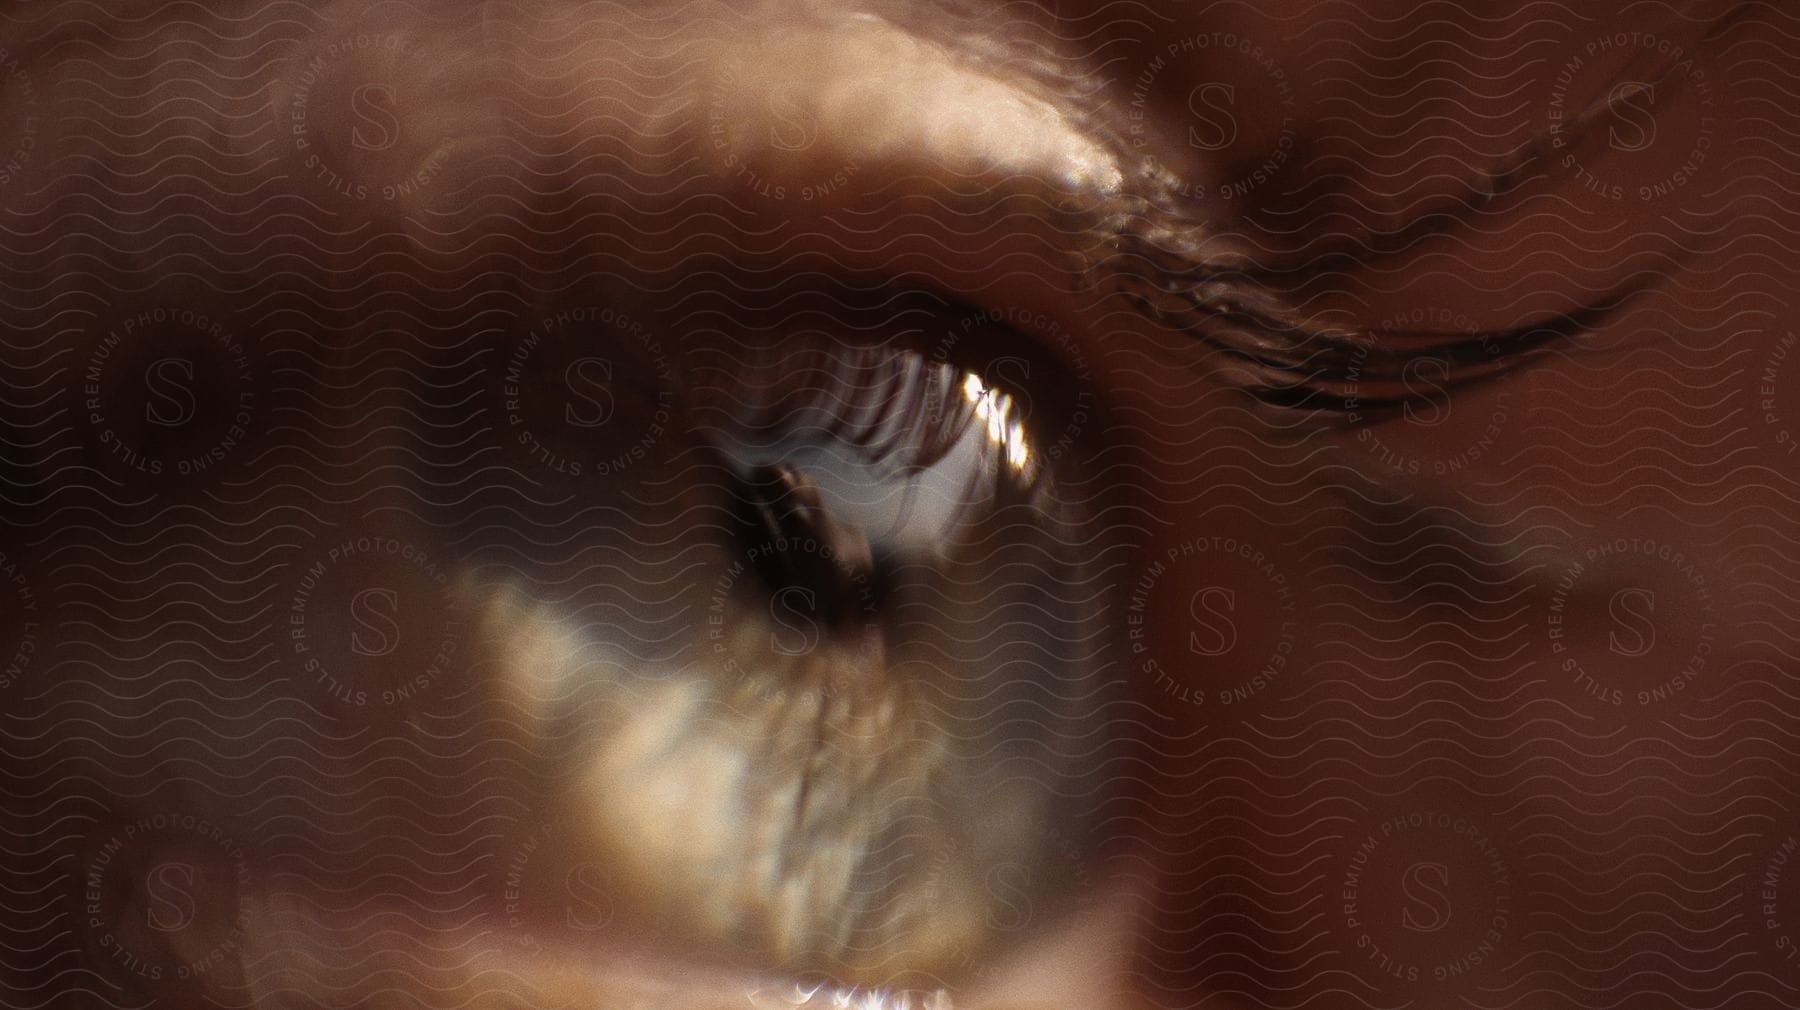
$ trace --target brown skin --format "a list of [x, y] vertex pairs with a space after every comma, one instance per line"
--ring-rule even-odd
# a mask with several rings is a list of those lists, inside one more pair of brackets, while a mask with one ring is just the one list
[[[244, 328], [296, 304], [318, 329], [297, 345], [277, 324], [263, 351], [312, 347], [303, 370], [327, 392], [447, 290], [508, 296], [604, 273], [655, 331], [686, 333], [694, 315], [677, 300], [642, 292], [707, 285], [688, 276], [695, 252], [714, 251], [746, 270], [829, 263], [891, 273], [987, 307], [1026, 306], [1075, 336], [1096, 390], [1095, 418], [1079, 433], [1097, 460], [1130, 462], [1109, 471], [1127, 502], [1108, 516], [1134, 533], [1125, 594], [1145, 597], [1124, 770], [1108, 773], [1111, 858], [1081, 877], [1095, 892], [1120, 892], [1123, 918], [1091, 913], [1030, 916], [1031, 940], [1070, 953], [1035, 963], [1027, 943], [973, 956], [991, 1006], [1433, 1005], [1473, 992], [1481, 1002], [1794, 1001], [1785, 922], [1799, 911], [1762, 893], [1792, 818], [1789, 419], [1800, 380], [1765, 382], [1793, 285], [1777, 265], [1791, 228], [1776, 159], [1754, 114], [1793, 126], [1753, 42], [1783, 27], [1728, 21], [1657, 26], [1591, 11], [1598, 21], [1533, 21], [1538, 15], [1434, 8], [1429, 28], [1390, 12], [1184, 10], [1148, 29], [1117, 7], [1064, 5], [1033, 15], [1104, 65], [1120, 108], [1142, 91], [1150, 119], [1134, 137], [1182, 176], [1203, 180], [1214, 228], [1293, 257], [1336, 236], [1394, 229], [1542, 130], [1560, 85], [1584, 101], [1657, 68], [1605, 63], [1583, 47], [1613, 30], [1654, 31], [1707, 56], [1710, 109], [1664, 86], [1657, 146], [1634, 149], [1630, 107], [1488, 207], [1399, 254], [1316, 270], [1300, 294], [1337, 324], [1507, 326], [1657, 270], [1659, 288], [1601, 330], [1497, 383], [1410, 414], [1317, 417], [1254, 404], [1235, 389], [1238, 369], [1191, 340], [1122, 309], [1066, 271], [1070, 241], [1036, 218], [1002, 218], [971, 241], [968, 220], [933, 218], [936, 200], [882, 190], [874, 169], [827, 204], [744, 201], [694, 218], [677, 198], [545, 154], [539, 178], [582, 177], [604, 215], [563, 253], [472, 267], [460, 245], [301, 176], [285, 152], [252, 178], [302, 193], [335, 216], [320, 230], [256, 200], [95, 197], [140, 188], [161, 154], [145, 139], [91, 163], [52, 161], [101, 135], [79, 116], [120, 115], [111, 135], [141, 133], [144, 111], [95, 90], [93, 60], [151, 50], [147, 30], [11, 27], [5, 44], [34, 89], [4, 99], [44, 109], [24, 173], [2, 188], [13, 290], [102, 293], [157, 284], [123, 302], [205, 304]], [[95, 665], [94, 642], [134, 641], [172, 618], [146, 590], [108, 586], [69, 564], [97, 563], [68, 501], [36, 489], [6, 537], [40, 602], [30, 670], [8, 728], [8, 775], [25, 778], [18, 822], [57, 838], [59, 809], [41, 797], [68, 792], [82, 819], [68, 864], [44, 865], [22, 887], [52, 886], [59, 900], [88, 905], [81, 873], [110, 835], [148, 811], [200, 810], [224, 824], [287, 774], [346, 783], [279, 812], [267, 837], [244, 838], [243, 948], [276, 958], [244, 971], [228, 950], [224, 991], [271, 998], [309, 967], [310, 1000], [414, 1005], [382, 987], [452, 986], [482, 1005], [509, 1005], [513, 973], [538, 989], [535, 1002], [578, 1003], [629, 991], [654, 970], [595, 943], [564, 906], [527, 908], [517, 929], [491, 888], [486, 920], [431, 897], [464, 870], [462, 837], [490, 856], [481, 872], [503, 872], [519, 840], [570, 804], [566, 769], [555, 749], [519, 753], [488, 709], [386, 707], [348, 734], [262, 753], [239, 742], [270, 724], [253, 691], [185, 709]], [[323, 473], [343, 485], [310, 505], [340, 533], [382, 531], [454, 558], [448, 515], [421, 505], [382, 465], [410, 466], [406, 437], [347, 450]], [[509, 638], [480, 622], [480, 604], [449, 582], [465, 632], [454, 682], [483, 697], [508, 660]], [[235, 862], [188, 833], [133, 852], [113, 872], [141, 882], [172, 860], [233, 877]], [[24, 309], [9, 345], [79, 344], [57, 382], [74, 386], [98, 335], [65, 317]], [[484, 128], [507, 117], [481, 102], [522, 63], [461, 64], [443, 83], [464, 119]], [[344, 426], [414, 402], [403, 380], [372, 383], [375, 399], [322, 408], [290, 387], [288, 401], [263, 399]], [[1172, 40], [1238, 32], [1267, 59], [1172, 60], [1146, 84], [1140, 77]], [[48, 417], [83, 394], [14, 397], [20, 427], [42, 420], [54, 446], [89, 444], [83, 426]], [[91, 929], [79, 934], [90, 977], [141, 986]], [[1703, 173], [1669, 194], [1638, 200], [1708, 138]], [[332, 843], [380, 829], [402, 836], [388, 865]], [[99, 903], [120, 922], [151, 922], [142, 888]], [[176, 576], [174, 557], [141, 550], [126, 582]], [[152, 482], [160, 503], [207, 504], [203, 482]], [[183, 209], [237, 236], [212, 244], [151, 236], [192, 231]], [[259, 236], [307, 252], [254, 277]], [[1216, 192], [1291, 149], [1269, 180], [1227, 199]], [[124, 946], [175, 945], [167, 964], [212, 956], [148, 930]], [[53, 960], [18, 971], [20, 987], [65, 985]], [[548, 844], [562, 869], [586, 861], [578, 832]], [[400, 913], [379, 941], [356, 899]], [[263, 603], [287, 609], [293, 572], [253, 575], [277, 586]], [[111, 93], [140, 94], [143, 62], [114, 72]], [[1678, 550], [1588, 555], [1618, 537]], [[1248, 115], [1196, 120], [1194, 93]], [[588, 120], [544, 85], [541, 114]], [[474, 250], [513, 251], [497, 218]], [[113, 516], [126, 532], [162, 514], [155, 505]], [[173, 1006], [186, 988], [165, 977], [143, 988]], [[1705, 667], [1667, 698], [1650, 694], [1705, 658]], [[454, 52], [472, 12], [446, 11]], [[1252, 679], [1272, 655], [1287, 663], [1267, 687]], [[1589, 71], [1564, 87], [1556, 74], [1577, 55]], [[116, 721], [101, 732], [80, 720], [94, 705]], [[737, 978], [716, 984], [720, 1005], [738, 1005]], [[455, 194], [463, 161], [432, 178]], [[258, 298], [218, 298], [209, 289], [251, 286]]]

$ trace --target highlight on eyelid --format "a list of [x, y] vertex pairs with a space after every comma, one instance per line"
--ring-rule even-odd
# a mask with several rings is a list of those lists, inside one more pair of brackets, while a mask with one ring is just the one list
[[[891, 20], [875, 5], [847, 14], [842, 5], [783, 5], [779, 17], [754, 18], [721, 43], [720, 72], [708, 91], [708, 148], [720, 158], [720, 170], [735, 177], [794, 182], [825, 165], [869, 166], [908, 161], [959, 174], [991, 172], [1038, 178], [1070, 191], [1114, 194], [1125, 180], [1117, 156], [1085, 130], [1064, 105], [1031, 89], [1029, 77], [1002, 63], [1003, 53], [974, 47], [968, 38], [949, 46], [901, 18]], [[808, 128], [784, 137], [787, 115], [796, 115]]]

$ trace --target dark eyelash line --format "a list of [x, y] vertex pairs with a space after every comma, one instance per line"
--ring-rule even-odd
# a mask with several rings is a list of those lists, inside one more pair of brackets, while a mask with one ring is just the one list
[[1414, 361], [1439, 360], [1448, 368], [1447, 385], [1451, 390], [1471, 387], [1505, 376], [1530, 364], [1540, 352], [1595, 329], [1656, 286], [1667, 274], [1647, 271], [1636, 273], [1606, 295], [1535, 321], [1489, 330], [1410, 330], [1337, 326], [1316, 322], [1271, 289], [1236, 267], [1223, 267], [1136, 237], [1125, 240], [1115, 260], [1106, 265], [1106, 281], [1144, 315], [1187, 334], [1250, 368], [1252, 376], [1242, 387], [1258, 400], [1278, 407], [1338, 412], [1395, 410], [1422, 397], [1405, 385], [1405, 371]]
[[[1339, 412], [1392, 410], [1421, 398], [1403, 382], [1408, 364], [1433, 358], [1446, 364], [1448, 389], [1466, 388], [1499, 378], [1528, 365], [1540, 353], [1597, 328], [1668, 277], [1669, 270], [1639, 270], [1602, 295], [1533, 321], [1488, 330], [1377, 328], [1321, 323], [1304, 312], [1282, 290], [1298, 288], [1330, 265], [1353, 261], [1357, 266], [1411, 249], [1412, 241], [1402, 241], [1385, 250], [1359, 241], [1355, 248], [1337, 248], [1301, 263], [1271, 268], [1241, 253], [1220, 249], [1161, 179], [1140, 178], [1140, 192], [1128, 198], [1129, 210], [1113, 215], [1111, 249], [1088, 268], [1091, 281], [1110, 293], [1122, 295], [1141, 315], [1191, 336], [1250, 369], [1243, 390], [1260, 401], [1278, 407]], [[1527, 183], [1524, 170], [1549, 150], [1534, 144], [1521, 162], [1500, 172], [1516, 187]], [[1430, 214], [1399, 230], [1414, 239], [1444, 226], [1444, 214]], [[1454, 221], [1486, 204], [1460, 197], [1448, 215]], [[1669, 254], [1677, 269], [1695, 252], [1686, 245]], [[1590, 108], [1581, 118], [1590, 120], [1599, 113]]]

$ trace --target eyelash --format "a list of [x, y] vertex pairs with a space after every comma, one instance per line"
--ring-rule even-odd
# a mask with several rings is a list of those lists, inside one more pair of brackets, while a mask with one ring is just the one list
[[[1014, 400], [1010, 393], [994, 388], [976, 373], [899, 348], [817, 344], [792, 347], [750, 363], [734, 362], [723, 388], [751, 391], [748, 415], [724, 419], [724, 426], [765, 438], [757, 446], [773, 447], [796, 437], [829, 438], [834, 444], [853, 448], [864, 463], [891, 467], [883, 476], [912, 474], [938, 463], [987, 417], [971, 390], [971, 378], [1009, 420]], [[727, 408], [746, 405], [736, 394], [729, 394]]]
[[[775, 396], [742, 422], [747, 430], [780, 438], [804, 431], [855, 449], [867, 464], [893, 464], [898, 472], [912, 472], [932, 465], [962, 436], [962, 430], [953, 424], [950, 397], [955, 392], [946, 368], [932, 367], [903, 351], [879, 349], [809, 347], [800, 355], [786, 355], [769, 362], [762, 376], [754, 372], [738, 380], [751, 388], [775, 390]], [[755, 378], [765, 378], [766, 385], [756, 385]]]
[[1459, 388], [1498, 378], [1529, 363], [1539, 351], [1596, 328], [1653, 288], [1664, 275], [1641, 273], [1625, 280], [1605, 296], [1531, 322], [1492, 330], [1414, 330], [1361, 328], [1321, 324], [1285, 300], [1271, 284], [1276, 271], [1207, 259], [1200, 250], [1170, 249], [1167, 242], [1132, 235], [1101, 269], [1148, 316], [1185, 332], [1251, 369], [1244, 390], [1273, 406], [1339, 412], [1396, 409], [1418, 397], [1404, 386], [1403, 373], [1410, 362], [1436, 358], [1450, 367], [1449, 385]]
[[1031, 455], [1025, 420], [1016, 417], [1013, 393], [992, 387], [975, 372], [926, 357], [902, 346], [852, 346], [790, 338], [786, 346], [720, 368], [716, 380], [696, 383], [710, 392], [701, 424], [719, 440], [781, 463], [810, 449], [844, 449], [853, 455], [870, 483], [909, 480], [942, 463], [971, 439], [978, 439], [975, 460], [955, 498], [949, 529], [964, 529], [976, 512], [1014, 501], [1037, 502], [1047, 469]]

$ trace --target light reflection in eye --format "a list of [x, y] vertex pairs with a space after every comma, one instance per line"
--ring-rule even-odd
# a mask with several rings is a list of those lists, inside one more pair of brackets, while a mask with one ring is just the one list
[[1005, 450], [1007, 461], [1015, 471], [1024, 472], [1031, 455], [1023, 425], [1017, 421], [1009, 421], [1012, 404], [1011, 398], [997, 389], [986, 388], [977, 373], [967, 372], [963, 384], [964, 395], [973, 406], [976, 417], [986, 423], [987, 437], [991, 443]]

